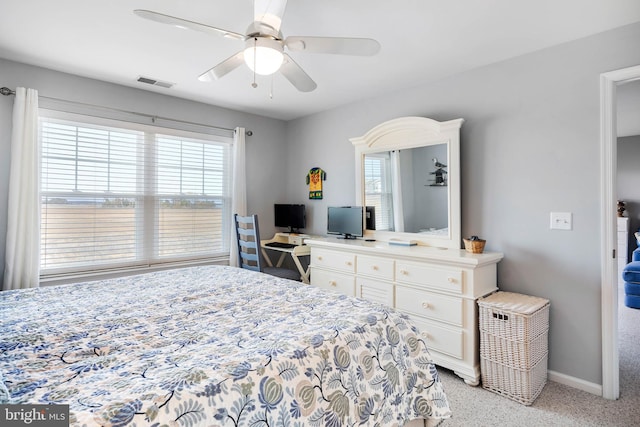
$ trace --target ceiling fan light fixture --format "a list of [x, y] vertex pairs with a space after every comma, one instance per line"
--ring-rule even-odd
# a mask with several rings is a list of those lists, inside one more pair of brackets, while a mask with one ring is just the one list
[[283, 49], [283, 45], [278, 41], [273, 39], [261, 37], [254, 37], [247, 40], [244, 52], [244, 60], [248, 67], [257, 74], [262, 75], [270, 75], [279, 70], [284, 60]]

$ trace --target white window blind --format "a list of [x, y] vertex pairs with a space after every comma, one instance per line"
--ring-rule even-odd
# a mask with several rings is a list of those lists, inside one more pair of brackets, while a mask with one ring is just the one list
[[79, 272], [228, 256], [229, 247], [231, 154], [229, 138], [200, 135], [167, 134], [166, 129], [143, 126], [108, 126], [82, 121], [42, 117], [41, 122], [41, 271], [42, 275], [72, 272]]
[[367, 206], [374, 206], [375, 212], [376, 230], [391, 230], [393, 222], [390, 158], [388, 154], [368, 154], [365, 156], [364, 167], [365, 199]]

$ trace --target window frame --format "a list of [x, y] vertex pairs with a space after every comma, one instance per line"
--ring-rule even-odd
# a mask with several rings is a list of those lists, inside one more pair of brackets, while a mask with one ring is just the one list
[[[49, 268], [40, 270], [40, 278], [42, 283], [74, 280], [99, 275], [113, 275], [128, 274], [191, 265], [198, 265], [215, 263], [228, 264], [230, 247], [231, 225], [233, 162], [233, 131], [167, 119], [143, 118], [148, 119], [154, 124], [141, 123], [140, 117], [133, 117], [136, 113], [125, 114], [119, 113], [116, 119], [89, 114], [64, 111], [46, 108], [39, 108], [39, 143], [42, 148], [42, 120], [60, 120], [83, 124], [142, 132], [145, 146], [159, 135], [174, 138], [182, 138], [201, 141], [210, 141], [214, 144], [226, 145], [224, 160], [225, 171], [224, 176], [225, 186], [223, 196], [213, 198], [222, 199], [222, 210], [221, 229], [222, 249], [213, 253], [183, 257], [166, 257], [150, 256], [149, 252], [154, 250], [150, 245], [149, 229], [151, 228], [151, 238], [155, 239], [157, 220], [160, 208], [160, 202], [152, 208], [148, 200], [161, 196], [145, 188], [142, 195], [144, 204], [139, 208], [147, 211], [144, 221], [145, 235], [136, 237], [136, 241], [141, 237], [144, 253], [142, 257], [137, 252], [135, 260], [105, 264], [87, 264], [83, 266]], [[44, 206], [41, 193], [40, 207]], [[154, 168], [158, 166], [154, 158]], [[179, 196], [187, 199], [191, 196]], [[151, 207], [154, 212], [147, 212]], [[38, 178], [42, 179], [42, 171]], [[150, 187], [147, 182], [144, 187]], [[162, 122], [161, 126], [155, 122]], [[42, 152], [39, 159], [42, 161]], [[145, 176], [145, 181], [150, 177]], [[154, 181], [152, 188], [156, 186]]]
[[[378, 198], [380, 206], [373, 205], [376, 209], [375, 213], [376, 227], [376, 231], [388, 231], [393, 230], [393, 218], [391, 182], [391, 175], [392, 171], [390, 152], [383, 152], [381, 153], [368, 153], [363, 160], [363, 168], [364, 200], [369, 201], [374, 198]], [[378, 180], [379, 191], [369, 191], [367, 183], [372, 177]], [[374, 174], [367, 166], [367, 162], [376, 162], [379, 170], [381, 174]]]

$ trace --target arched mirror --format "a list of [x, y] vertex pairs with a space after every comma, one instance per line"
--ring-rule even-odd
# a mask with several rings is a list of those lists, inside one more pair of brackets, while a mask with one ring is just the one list
[[406, 242], [412, 240], [421, 245], [457, 249], [461, 248], [460, 213], [460, 128], [464, 120], [460, 119], [442, 122], [420, 117], [404, 117], [385, 122], [375, 127], [362, 136], [349, 139], [355, 147], [356, 179], [356, 205], [367, 207], [367, 236], [382, 241], [398, 240]]

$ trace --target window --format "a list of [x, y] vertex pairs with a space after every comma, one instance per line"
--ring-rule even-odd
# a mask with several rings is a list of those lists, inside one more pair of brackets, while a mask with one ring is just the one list
[[172, 131], [162, 128], [73, 116], [73, 120], [65, 118], [42, 117], [40, 127], [41, 155], [41, 275], [130, 267], [141, 267], [155, 264], [209, 259], [228, 255], [231, 218], [231, 170], [231, 138], [186, 132]]
[[393, 223], [392, 194], [391, 181], [391, 165], [389, 153], [382, 153], [378, 154], [366, 154], [364, 162], [364, 173], [365, 195], [366, 205], [375, 207], [376, 230], [391, 230]]

